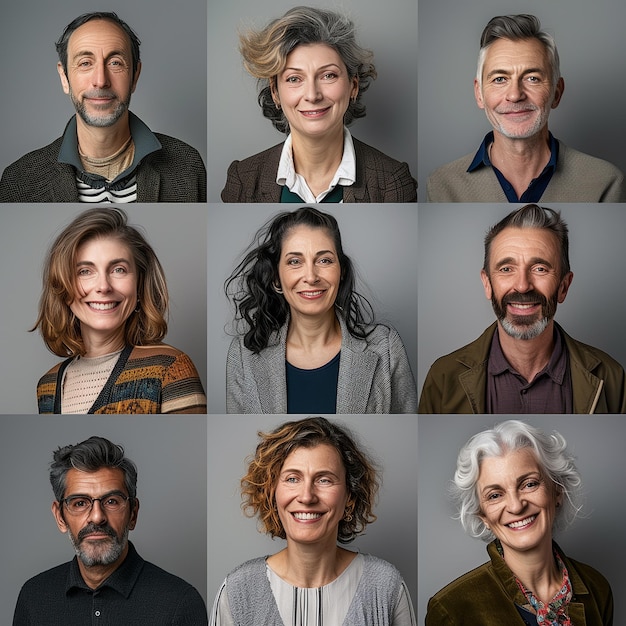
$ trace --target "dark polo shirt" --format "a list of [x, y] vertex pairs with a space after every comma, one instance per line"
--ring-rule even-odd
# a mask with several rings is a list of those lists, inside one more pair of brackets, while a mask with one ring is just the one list
[[76, 557], [71, 561], [39, 574], [25, 583], [19, 595], [12, 626], [204, 626], [208, 624], [206, 608], [202, 598], [195, 588], [183, 580], [144, 560], [138, 555], [133, 545], [129, 541], [129, 549], [126, 559], [102, 584], [98, 589], [92, 590], [85, 583], [81, 576]]
[[564, 340], [555, 325], [554, 330], [555, 345], [552, 355], [546, 367], [537, 374], [530, 383], [508, 363], [502, 351], [498, 335], [499, 329], [494, 333], [490, 350], [487, 371], [487, 414], [520, 414], [524, 413], [549, 414], [572, 413], [573, 407], [573, 397], [568, 355]]

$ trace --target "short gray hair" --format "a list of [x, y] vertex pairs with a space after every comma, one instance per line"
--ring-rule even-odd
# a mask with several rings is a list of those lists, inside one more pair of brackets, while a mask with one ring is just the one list
[[501, 456], [508, 452], [528, 448], [533, 452], [544, 476], [560, 489], [563, 496], [563, 503], [556, 511], [555, 528], [564, 528], [571, 524], [579, 514], [582, 506], [579, 502], [580, 497], [581, 479], [574, 462], [574, 458], [567, 449], [567, 442], [561, 434], [555, 431], [548, 435], [537, 428], [518, 420], [508, 420], [475, 435], [460, 450], [457, 461], [457, 467], [451, 489], [451, 494], [458, 508], [458, 517], [464, 529], [470, 536], [490, 542], [494, 537], [481, 518], [481, 510], [477, 487], [481, 463], [484, 458]]
[[558, 52], [554, 38], [546, 31], [541, 29], [540, 21], [536, 16], [528, 14], [520, 14], [518, 15], [496, 16], [490, 20], [483, 31], [481, 37], [476, 76], [478, 83], [482, 88], [482, 74], [487, 50], [493, 42], [499, 39], [507, 39], [513, 41], [536, 39], [543, 44], [548, 56], [551, 72], [552, 89], [554, 90], [560, 77], [560, 62]]

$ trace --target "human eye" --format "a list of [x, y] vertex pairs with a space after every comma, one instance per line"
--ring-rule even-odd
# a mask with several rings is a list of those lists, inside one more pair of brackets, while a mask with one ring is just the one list
[[124, 275], [128, 273], [128, 271], [126, 267], [122, 266], [117, 266], [113, 268], [112, 273], [118, 275]]
[[287, 265], [290, 266], [298, 266], [300, 263], [300, 259], [296, 257], [292, 257], [287, 260]]
[[326, 80], [333, 80], [337, 78], [338, 76], [336, 72], [329, 71], [331, 72], [325, 72], [322, 77]]
[[504, 76], [494, 76], [492, 79], [492, 83], [497, 84], [504, 84], [506, 81], [506, 77]]
[[89, 498], [78, 496], [80, 497], [74, 497], [69, 499], [68, 504], [69, 508], [74, 511], [79, 511], [88, 509], [91, 505], [91, 501]]
[[297, 83], [301, 82], [301, 78], [299, 76], [295, 75], [290, 75], [285, 78], [285, 82], [291, 84], [297, 84]]
[[505, 274], [510, 273], [514, 270], [513, 269], [511, 266], [501, 266], [498, 271], [501, 273]]
[[330, 265], [334, 263], [334, 261], [332, 258], [326, 257], [322, 257], [324, 258], [320, 258], [318, 262], [323, 265]]
[[83, 267], [78, 269], [77, 274], [80, 278], [87, 278], [91, 276], [92, 275], [92, 271], [91, 269], [86, 267]]

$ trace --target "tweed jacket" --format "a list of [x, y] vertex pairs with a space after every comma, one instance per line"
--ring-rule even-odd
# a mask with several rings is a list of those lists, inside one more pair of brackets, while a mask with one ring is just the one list
[[[498, 552], [495, 540], [486, 547], [491, 561], [462, 576], [445, 587], [429, 600], [425, 626], [524, 626], [524, 621], [515, 607], [529, 603], [517, 584], [514, 575]], [[569, 573], [573, 593], [568, 612], [574, 626], [613, 626], [613, 598], [609, 583], [602, 575], [590, 566], [567, 558], [559, 547], [555, 545]]]
[[[336, 414], [395, 413], [415, 413], [417, 402], [416, 387], [402, 340], [394, 328], [378, 323], [371, 334], [365, 339], [359, 339], [350, 335], [343, 319], [339, 317], [342, 336], [336, 407]], [[267, 347], [256, 355], [244, 346], [242, 337], [235, 337], [231, 343], [227, 359], [227, 413], [287, 413], [286, 358], [287, 322], [281, 329], [271, 337]]]
[[[446, 414], [467, 413], [482, 414], [486, 412], [487, 367], [491, 342], [498, 323], [493, 323], [477, 340], [450, 354], [437, 359], [428, 372], [421, 394], [418, 413], [431, 413]], [[564, 338], [568, 354], [572, 380], [573, 396], [573, 413], [626, 413], [626, 381], [623, 367], [603, 351], [572, 339], [557, 323], [556, 326]]]
[[[407, 164], [395, 160], [353, 137], [356, 160], [356, 180], [353, 185], [344, 187], [343, 202], [365, 202], [396, 203], [417, 201], [417, 182], [412, 178]], [[226, 184], [221, 194], [222, 201], [246, 203], [251, 202], [276, 203], [280, 202], [282, 186], [276, 183], [276, 177], [283, 145], [282, 143], [242, 161], [234, 161], [228, 169]]]
[[[548, 185], [541, 198], [541, 202], [626, 202], [626, 186], [623, 173], [609, 162], [583, 153], [571, 148], [559, 141], [559, 151], [556, 169]], [[432, 202], [509, 202], [492, 168], [483, 166], [472, 172], [467, 171], [475, 155], [470, 154], [436, 169], [427, 180], [427, 201]]]
[[[201, 157], [195, 149], [178, 139], [158, 133], [153, 133], [161, 146], [143, 158], [135, 169], [137, 180], [137, 202], [206, 202], [206, 171]], [[27, 154], [6, 168], [0, 181], [0, 202], [79, 202], [75, 169], [71, 164], [59, 162], [58, 158], [64, 135], [46, 146]], [[137, 117], [133, 116], [143, 127], [147, 128]]]

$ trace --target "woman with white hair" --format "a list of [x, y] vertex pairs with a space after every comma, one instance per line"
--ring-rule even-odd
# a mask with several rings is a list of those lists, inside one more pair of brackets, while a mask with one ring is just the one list
[[581, 480], [564, 438], [556, 431], [549, 435], [521, 421], [509, 420], [473, 436], [459, 452], [452, 490], [459, 509], [459, 518], [467, 534], [490, 542], [487, 548], [490, 561], [455, 580], [429, 600], [426, 626], [499, 626], [503, 625], [558, 626], [611, 626], [613, 622], [613, 599], [610, 585], [601, 574], [589, 566], [567, 557], [553, 539], [553, 530], [570, 525], [582, 508], [578, 502]]

